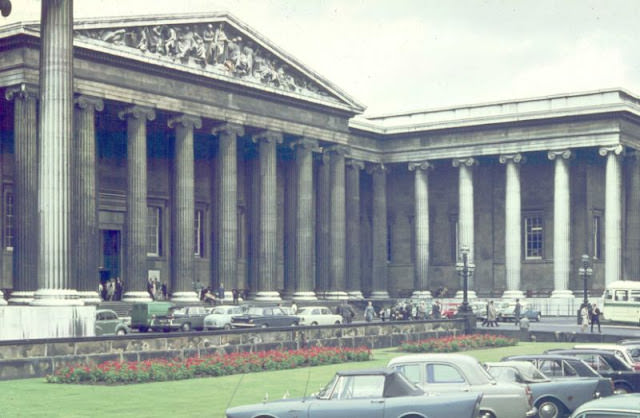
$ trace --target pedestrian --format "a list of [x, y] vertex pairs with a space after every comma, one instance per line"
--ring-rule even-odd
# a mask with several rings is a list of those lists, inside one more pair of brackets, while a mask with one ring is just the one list
[[435, 302], [432, 306], [431, 313], [432, 319], [436, 319], [436, 320], [441, 318], [441, 310], [439, 301], [435, 301]]
[[481, 326], [488, 326], [489, 316], [489, 310], [490, 304], [487, 302], [485, 309], [485, 316], [482, 322]]
[[123, 283], [120, 277], [117, 277], [116, 279], [114, 296], [114, 300], [120, 301], [122, 299], [123, 289]]
[[374, 309], [371, 301], [369, 301], [364, 311], [364, 315], [365, 319], [367, 322], [371, 322], [372, 321], [375, 314], [375, 310]]
[[234, 288], [233, 290], [232, 288], [232, 292], [233, 304], [236, 305], [237, 305], [239, 300], [239, 293], [238, 289]]
[[580, 310], [581, 326], [581, 332], [585, 332], [588, 328], [589, 324], [589, 312], [587, 304], [583, 304]]
[[493, 301], [490, 301], [489, 303], [487, 315], [487, 320], [488, 326], [494, 327], [493, 326], [497, 327], [499, 326], [497, 322], [497, 313]]
[[521, 315], [522, 306], [519, 301], [519, 299], [516, 299], [516, 302], [514, 310], [514, 322], [516, 327], [520, 325], [520, 321]]
[[594, 326], [597, 322], [598, 332], [599, 333], [601, 333], [600, 322], [601, 311], [600, 311], [596, 303], [594, 303], [592, 307], [591, 318], [591, 333], [593, 333]]
[[161, 292], [163, 299], [163, 300], [167, 300], [168, 296], [167, 282], [163, 282], [161, 286]]
[[217, 296], [220, 301], [224, 300], [225, 296], [225, 291], [224, 284], [221, 282], [220, 282], [218, 290], [218, 294]]
[[296, 314], [298, 309], [297, 305], [295, 301], [292, 301], [291, 306], [291, 311], [294, 316]]

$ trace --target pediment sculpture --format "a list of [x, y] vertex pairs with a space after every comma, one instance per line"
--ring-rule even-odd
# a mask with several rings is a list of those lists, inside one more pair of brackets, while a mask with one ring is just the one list
[[153, 55], [189, 66], [202, 68], [206, 70], [279, 89], [325, 99], [334, 99], [316, 83], [295, 70], [252, 39], [248, 39], [232, 26], [222, 22], [171, 25], [167, 24], [134, 27], [76, 30], [74, 35], [108, 43], [121, 47], [133, 48], [144, 54]]

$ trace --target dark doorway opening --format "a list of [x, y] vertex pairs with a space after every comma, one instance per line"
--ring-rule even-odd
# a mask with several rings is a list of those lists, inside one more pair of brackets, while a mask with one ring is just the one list
[[102, 267], [101, 280], [104, 281], [114, 278], [121, 277], [121, 231], [117, 230], [102, 230], [101, 240], [102, 242], [102, 256], [101, 265]]

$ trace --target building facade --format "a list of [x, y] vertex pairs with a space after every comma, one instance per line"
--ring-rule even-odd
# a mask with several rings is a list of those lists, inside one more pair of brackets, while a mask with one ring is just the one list
[[58, 147], [43, 147], [38, 119], [41, 110], [40, 24], [28, 22], [0, 27], [0, 125], [2, 189], [2, 246], [0, 288], [9, 290], [9, 303], [30, 303], [41, 285], [41, 236], [56, 237], [56, 228], [68, 228], [71, 286], [81, 300], [95, 300], [100, 279], [120, 277], [124, 283], [124, 300], [148, 300], [147, 284], [151, 278], [166, 284], [173, 301], [191, 301], [197, 283], [214, 288], [246, 289], [254, 300], [376, 298], [429, 294], [444, 287], [454, 291], [462, 287], [456, 267], [465, 246], [476, 269], [469, 286], [479, 295], [547, 294], [568, 298], [584, 287], [578, 272], [583, 254], [589, 255], [594, 273], [587, 286], [596, 292], [615, 279], [639, 277], [640, 228], [639, 99], [620, 89], [363, 118], [361, 104], [228, 13], [202, 15], [134, 17], [73, 22], [73, 132], [69, 152], [58, 155], [69, 174], [69, 225], [38, 223], [39, 212], [59, 198], [48, 191], [42, 177], [56, 177], [59, 171], [43, 168], [41, 154], [56, 154]]

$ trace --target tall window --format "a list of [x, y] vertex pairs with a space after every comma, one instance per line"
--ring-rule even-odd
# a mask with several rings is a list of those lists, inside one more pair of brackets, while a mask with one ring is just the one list
[[529, 216], [524, 218], [525, 234], [525, 251], [526, 259], [542, 259], [543, 255], [543, 220], [541, 216]]
[[14, 205], [14, 194], [12, 188], [7, 188], [5, 191], [5, 210], [4, 241], [5, 247], [7, 251], [13, 251], [15, 242], [15, 228]]
[[147, 256], [161, 256], [161, 211], [160, 207], [148, 206], [147, 227]]
[[196, 210], [194, 218], [194, 236], [195, 240], [194, 245], [194, 253], [196, 257], [203, 257], [204, 252], [203, 239], [203, 210]]
[[601, 215], [593, 215], [593, 250], [594, 258], [600, 260], [602, 257], [601, 227]]

